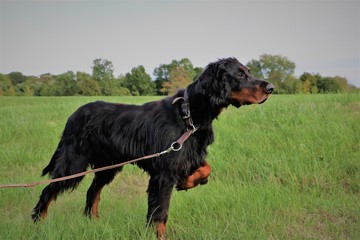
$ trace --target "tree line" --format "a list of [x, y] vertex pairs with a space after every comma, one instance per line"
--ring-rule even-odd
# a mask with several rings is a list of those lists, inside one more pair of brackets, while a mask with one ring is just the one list
[[[153, 70], [153, 75], [154, 79], [147, 73], [142, 65], [132, 68], [130, 72], [116, 77], [114, 75], [114, 67], [111, 61], [99, 58], [94, 60], [92, 64], [92, 74], [79, 71], [75, 73], [72, 71], [57, 75], [53, 75], [49, 73], [43, 74], [39, 76], [26, 76], [19, 72], [12, 72], [8, 74], [0, 74], [0, 96], [72, 96], [76, 95], [91, 96], [120, 96], [169, 95], [186, 86], [196, 79], [203, 69], [200, 67], [195, 67], [187, 57], [180, 60], [174, 60], [167, 64], [161, 64]], [[359, 89], [349, 84], [346, 78], [338, 76], [328, 77], [324, 77], [318, 74], [304, 72], [299, 78], [294, 75], [296, 64], [284, 56], [276, 55], [262, 54], [259, 59], [253, 59], [246, 64], [250, 69], [251, 73], [258, 78], [265, 79], [273, 83], [277, 89], [275, 93], [282, 94], [311, 93], [333, 93], [355, 91]]]

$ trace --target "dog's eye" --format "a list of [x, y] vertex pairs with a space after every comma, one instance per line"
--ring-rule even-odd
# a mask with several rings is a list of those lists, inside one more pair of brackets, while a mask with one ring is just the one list
[[240, 78], [245, 78], [246, 77], [245, 73], [241, 72], [237, 74], [237, 77]]

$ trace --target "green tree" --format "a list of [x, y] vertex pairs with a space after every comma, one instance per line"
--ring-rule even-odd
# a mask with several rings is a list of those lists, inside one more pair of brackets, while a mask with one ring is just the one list
[[334, 79], [338, 87], [338, 92], [347, 92], [349, 88], [349, 85], [347, 79], [344, 77], [339, 76], [335, 76]]
[[303, 83], [303, 93], [310, 93], [311, 89], [311, 81], [308, 79], [306, 79]]
[[76, 86], [76, 81], [75, 74], [71, 71], [66, 72], [68, 73], [61, 74], [56, 76], [54, 84], [52, 84], [49, 91], [51, 95], [60, 96], [72, 96], [78, 93], [79, 91], [77, 84]]
[[281, 88], [281, 84], [279, 83], [283, 83], [287, 79], [294, 76], [295, 69], [296, 65], [286, 57], [279, 55], [274, 55], [264, 54], [260, 56], [260, 61], [262, 64], [262, 70], [265, 78], [279, 88], [279, 93], [281, 93], [283, 89]]
[[155, 85], [151, 78], [149, 74], [146, 73], [145, 68], [141, 65], [135, 68], [132, 68], [131, 72], [126, 74], [124, 79], [122, 83], [125, 87], [129, 89], [132, 95], [136, 96], [137, 95], [154, 95], [155, 93]]
[[[32, 96], [30, 95], [40, 96], [40, 92], [44, 83], [43, 84], [39, 78], [34, 76], [29, 76], [26, 81], [23, 84], [29, 88], [25, 90], [25, 95]], [[20, 85], [19, 83], [18, 85]]]
[[8, 76], [11, 80], [14, 87], [15, 86], [18, 84], [25, 82], [27, 80], [27, 76], [24, 75], [20, 72], [12, 72], [8, 74]]
[[115, 95], [114, 91], [116, 87], [116, 81], [113, 74], [114, 70], [114, 68], [112, 62], [108, 60], [99, 58], [93, 61], [92, 72], [93, 78], [98, 84], [101, 90], [101, 93], [108, 96]]
[[16, 94], [15, 88], [12, 84], [12, 82], [10, 78], [6, 75], [0, 73], [0, 96], [15, 96]]
[[169, 69], [168, 65], [164, 64], [160, 64], [159, 67], [155, 68], [153, 74], [155, 77], [155, 82], [154, 80], [157, 95], [164, 95], [161, 91], [164, 82], [168, 81], [169, 77], [168, 78], [169, 73]]
[[299, 83], [298, 79], [294, 76], [289, 76], [283, 81], [285, 82], [280, 83], [281, 87], [282, 90], [283, 88], [284, 93], [290, 94], [294, 94], [298, 92], [301, 92], [301, 90], [299, 90]]
[[293, 84], [294, 75], [296, 64], [284, 56], [278, 55], [262, 54], [259, 61], [255, 60], [251, 60], [247, 65], [251, 70], [254, 76], [265, 79], [275, 85], [275, 91], [279, 93], [287, 93], [287, 89], [292, 89], [292, 87], [286, 85], [289, 83]]
[[343, 77], [336, 76], [334, 77], [323, 77], [319, 80], [317, 85], [319, 92], [324, 93], [333, 93], [344, 92], [348, 91], [349, 87], [347, 79]]
[[34, 96], [35, 93], [33, 88], [32, 88], [31, 84], [30, 84], [26, 82], [22, 82], [24, 83], [17, 84], [16, 89], [17, 87], [17, 95], [24, 96]]
[[318, 93], [318, 86], [317, 88], [318, 80], [322, 78], [321, 77], [319, 74], [312, 74], [305, 72], [299, 77], [299, 78], [302, 83], [303, 83], [303, 93]]
[[260, 79], [264, 79], [264, 76], [262, 70], [262, 65], [260, 61], [255, 59], [253, 60], [252, 60], [245, 65], [250, 69], [251, 74], [255, 77]]
[[163, 86], [162, 87], [161, 92], [166, 93], [169, 95], [176, 93], [179, 89], [184, 88], [191, 83], [192, 79], [192, 77], [186, 69], [180, 66], [179, 66], [172, 69], [169, 74], [169, 81], [163, 82]]
[[83, 72], [77, 72], [76, 75], [76, 83], [78, 87], [80, 96], [81, 95], [90, 96], [96, 96], [101, 95], [101, 91], [100, 87], [98, 83], [92, 79], [91, 75], [88, 74]]
[[50, 92], [51, 87], [54, 83], [55, 82], [55, 78], [52, 74], [48, 73], [40, 75], [39, 80], [42, 84], [39, 90], [39, 96], [50, 96], [51, 94], [51, 90]]
[[[191, 62], [188, 58], [184, 58], [179, 61], [178, 60], [174, 60], [169, 64], [162, 64], [158, 66], [160, 67], [155, 68], [153, 74], [155, 77], [155, 81], [157, 94], [162, 95], [166, 95], [169, 93], [164, 90], [163, 83], [165, 82], [169, 82], [170, 80], [170, 73], [173, 69], [177, 68], [181, 68], [185, 70], [192, 81], [196, 80], [197, 75], [198, 77], [202, 71], [202, 68], [194, 68], [193, 64]], [[165, 84], [166, 87], [169, 84]]]

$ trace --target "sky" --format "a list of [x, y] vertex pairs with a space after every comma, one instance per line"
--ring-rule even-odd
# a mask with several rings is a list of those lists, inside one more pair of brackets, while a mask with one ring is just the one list
[[130, 72], [133, 67], [143, 65], [149, 74], [161, 64], [168, 64], [173, 60], [189, 58], [195, 67], [204, 67], [209, 63], [225, 57], [235, 57], [244, 64], [254, 59], [259, 60], [261, 54], [283, 55], [296, 64], [295, 76], [300, 76], [303, 72], [318, 73], [323, 76], [342, 76], [347, 78], [350, 83], [360, 87], [360, 1], [342, 0], [293, 0], [213, 1], [201, 0], [191, 1], [187, 0], [151, 1], [98, 1], [92, 0], [64, 1], [0, 0], [0, 73], [21, 72], [25, 75], [39, 75], [45, 73], [60, 74], [69, 71], [81, 71], [91, 73], [93, 60], [99, 58], [110, 60], [113, 64], [116, 76]]

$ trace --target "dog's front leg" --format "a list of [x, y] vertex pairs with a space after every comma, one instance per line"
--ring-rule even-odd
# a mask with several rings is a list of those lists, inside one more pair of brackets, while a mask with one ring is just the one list
[[201, 185], [206, 184], [208, 180], [208, 176], [210, 175], [211, 171], [210, 164], [209, 166], [208, 162], [205, 162], [205, 164], [197, 169], [194, 173], [187, 177], [187, 179], [183, 182], [179, 183], [176, 187], [177, 190], [187, 190], [195, 187], [200, 184]]
[[171, 195], [174, 184], [170, 179], [165, 176], [155, 175], [157, 176], [151, 176], [147, 192], [148, 192], [148, 208], [147, 219], [148, 223], [155, 223], [156, 229], [158, 239], [166, 239], [166, 224], [168, 216], [168, 213]]

